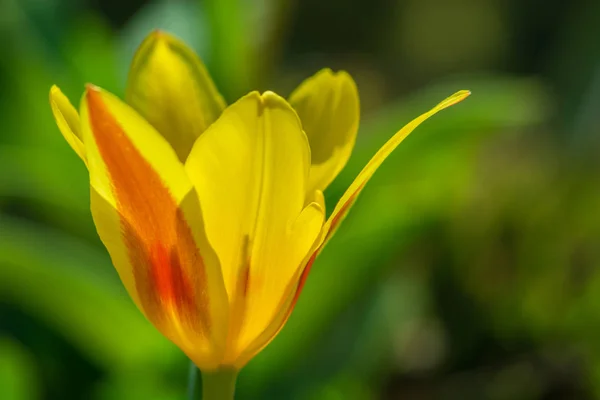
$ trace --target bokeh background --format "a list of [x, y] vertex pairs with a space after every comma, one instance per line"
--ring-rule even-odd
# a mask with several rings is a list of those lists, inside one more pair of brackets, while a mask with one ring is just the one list
[[185, 399], [189, 361], [142, 317], [124, 291], [97, 236], [90, 216], [87, 171], [55, 127], [48, 102], [49, 87], [56, 82], [76, 104], [87, 81], [122, 95], [132, 52], [150, 30], [160, 27], [180, 36], [198, 51], [230, 103], [251, 88], [272, 89], [286, 96], [303, 79], [324, 67], [348, 70], [356, 79], [361, 95], [362, 117], [358, 143], [348, 166], [325, 194], [330, 209], [369, 157], [401, 126], [458, 89], [471, 89], [473, 96], [424, 124], [388, 159], [364, 191], [354, 209], [316, 264], [292, 318], [276, 340], [242, 371], [237, 399], [573, 400], [600, 399], [600, 42], [600, 5], [599, 1], [523, 0], [131, 0], [1, 0], [0, 11], [0, 400], [44, 399]]

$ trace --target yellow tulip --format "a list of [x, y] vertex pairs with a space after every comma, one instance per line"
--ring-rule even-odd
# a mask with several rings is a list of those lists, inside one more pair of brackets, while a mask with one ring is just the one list
[[95, 86], [87, 85], [78, 113], [57, 87], [51, 87], [50, 102], [58, 125], [67, 142], [87, 165], [90, 179], [91, 209], [96, 228], [122, 281], [138, 308], [155, 327], [176, 345], [203, 371], [239, 370], [277, 335], [292, 311], [314, 259], [328, 241], [376, 169], [410, 132], [432, 115], [468, 97], [469, 91], [459, 91], [401, 129], [377, 152], [346, 191], [326, 221], [323, 192], [347, 162], [354, 145], [359, 122], [359, 101], [356, 85], [348, 73], [323, 70], [307, 80], [286, 100], [273, 92], [252, 92], [227, 107], [199, 58], [182, 42], [164, 32], [154, 32], [142, 43], [132, 62], [125, 102]]

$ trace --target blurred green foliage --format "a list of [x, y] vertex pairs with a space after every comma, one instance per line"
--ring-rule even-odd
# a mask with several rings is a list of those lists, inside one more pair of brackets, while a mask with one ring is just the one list
[[599, 6], [593, 2], [469, 0], [335, 1], [162, 0], [146, 1], [3, 0], [0, 4], [0, 32], [4, 35], [0, 77], [0, 399], [185, 399], [187, 359], [142, 317], [124, 291], [95, 232], [90, 216], [87, 171], [63, 140], [52, 121], [47, 90], [56, 82], [75, 103], [88, 81], [122, 95], [129, 62], [136, 46], [151, 29], [161, 28], [177, 34], [199, 51], [229, 102], [250, 88], [273, 89], [285, 95], [305, 77], [325, 66], [349, 70], [358, 81], [363, 113], [358, 143], [350, 163], [325, 195], [329, 210], [367, 160], [398, 128], [457, 89], [471, 89], [474, 96], [423, 125], [387, 160], [362, 195], [347, 220], [316, 263], [293, 316], [276, 340], [243, 370], [238, 386], [239, 399], [478, 399], [491, 400], [600, 399], [600, 247], [600, 169], [598, 164], [600, 87]]

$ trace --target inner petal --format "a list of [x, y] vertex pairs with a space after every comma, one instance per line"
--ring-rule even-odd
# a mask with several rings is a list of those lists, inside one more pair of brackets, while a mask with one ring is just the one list
[[323, 210], [318, 203], [305, 204], [306, 190], [310, 165], [310, 152], [307, 140], [296, 115], [286, 101], [272, 93], [251, 93], [230, 107], [197, 141], [186, 163], [186, 170], [197, 190], [203, 210], [208, 238], [220, 258], [231, 309], [230, 352], [232, 357], [266, 329], [276, 313], [288, 286], [314, 242], [323, 225]]

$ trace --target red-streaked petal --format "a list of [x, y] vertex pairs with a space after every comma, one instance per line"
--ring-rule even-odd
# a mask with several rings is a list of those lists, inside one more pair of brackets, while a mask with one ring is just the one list
[[[226, 319], [217, 316], [226, 312], [226, 299], [218, 262], [203, 234], [202, 220], [197, 197], [176, 154], [159, 134], [130, 108], [113, 96], [96, 88], [88, 88], [82, 104], [83, 140], [86, 148], [93, 192], [92, 210], [98, 231], [122, 277], [132, 278], [134, 282], [124, 282], [150, 321], [166, 336], [177, 344], [201, 366], [214, 367], [224, 343], [219, 343], [226, 329]], [[118, 217], [109, 217], [112, 208]]]

